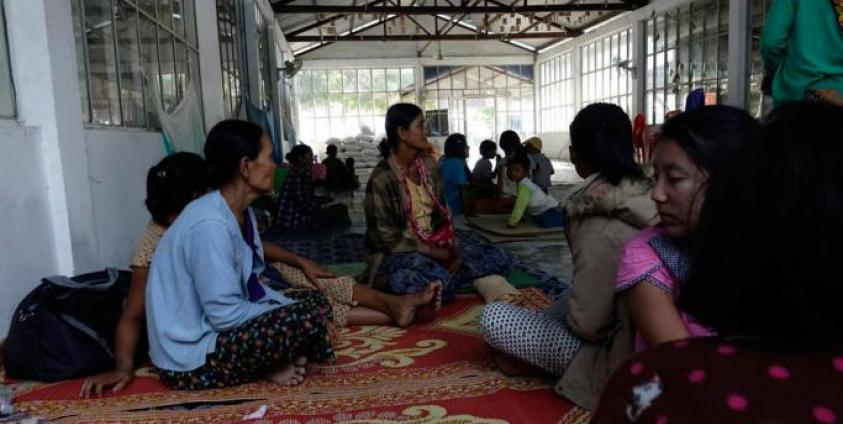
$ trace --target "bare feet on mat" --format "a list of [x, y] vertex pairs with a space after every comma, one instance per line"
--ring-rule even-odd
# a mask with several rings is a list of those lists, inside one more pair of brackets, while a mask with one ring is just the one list
[[389, 314], [395, 324], [400, 327], [404, 327], [418, 321], [418, 315], [421, 310], [436, 302], [437, 295], [441, 298], [441, 281], [430, 282], [424, 290], [418, 293], [405, 295], [399, 297], [400, 301], [394, 302], [390, 309]]
[[492, 354], [494, 362], [504, 375], [515, 377], [535, 377], [548, 378], [551, 376], [544, 371], [526, 362], [502, 352], [495, 350], [493, 350]]
[[441, 281], [437, 280], [430, 283], [423, 292], [419, 293], [424, 295], [427, 302], [419, 306], [416, 310], [415, 322], [428, 322], [434, 320], [436, 313], [440, 308], [442, 303], [442, 295], [443, 285]]
[[288, 364], [277, 371], [269, 374], [267, 377], [270, 381], [280, 385], [291, 386], [299, 385], [304, 381], [305, 375], [305, 366], [307, 361], [306, 357], [300, 357]]

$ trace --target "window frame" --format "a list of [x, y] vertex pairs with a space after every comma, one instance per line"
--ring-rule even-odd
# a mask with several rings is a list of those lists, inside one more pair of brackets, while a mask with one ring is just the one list
[[575, 85], [577, 81], [573, 60], [575, 54], [574, 50], [568, 50], [538, 64], [540, 77], [537, 85], [539, 92], [539, 102], [538, 106], [542, 132], [566, 132], [573, 118], [576, 107], [575, 90]]
[[3, 40], [0, 40], [0, 55], [4, 55], [6, 61], [6, 65], [2, 71], [6, 76], [6, 81], [9, 91], [8, 96], [10, 113], [2, 113], [2, 109], [0, 109], [0, 119], [14, 119], [17, 115], [17, 104], [14, 77], [12, 72], [11, 59], [8, 38], [8, 31], [6, 23], [5, 4], [5, 0], [0, 0], [0, 27], [0, 36]]
[[626, 89], [622, 89], [612, 76], [612, 72], [618, 72], [614, 59], [611, 55], [613, 46], [617, 45], [618, 57], [620, 61], [628, 60], [634, 64], [635, 56], [632, 28], [627, 28], [607, 34], [578, 46], [578, 50], [580, 57], [580, 67], [579, 71], [581, 95], [580, 108], [593, 103], [603, 102], [617, 104], [629, 115], [635, 108], [633, 101], [635, 90], [635, 81], [632, 77], [632, 71], [624, 71], [623, 76], [626, 80], [624, 85]]
[[[142, 27], [154, 26], [155, 46], [150, 53], [157, 74], [153, 77], [158, 79], [158, 97], [162, 107], [167, 112], [171, 111], [181, 103], [187, 89], [195, 82], [196, 95], [201, 99], [201, 84], [196, 14], [196, 0], [181, 0], [182, 9], [180, 15], [184, 23], [180, 28], [172, 23], [174, 15], [173, 0], [164, 0], [169, 7], [170, 25], [159, 19], [159, 6], [162, 0], [157, 0], [151, 12], [134, 0], [114, 0], [117, 6], [110, 8], [110, 23], [105, 26], [111, 28], [110, 40], [113, 57], [107, 57], [103, 63], [107, 63], [107, 72], [114, 71], [116, 76], [117, 100], [119, 111], [119, 123], [108, 123], [96, 119], [94, 115], [95, 108], [93, 95], [88, 35], [89, 31], [86, 25], [86, 0], [71, 0], [78, 11], [73, 18], [83, 33], [79, 38], [82, 42], [77, 44], [77, 48], [81, 48], [84, 62], [77, 64], [81, 69], [78, 77], [83, 98], [83, 121], [86, 126], [110, 128], [141, 129], [156, 131], [161, 131], [160, 120], [157, 124], [152, 122], [151, 116], [157, 116], [157, 108], [150, 103], [150, 97], [147, 93], [147, 82], [143, 75], [145, 63], [145, 44], [142, 37]], [[140, 125], [126, 122], [126, 111], [124, 107], [123, 77], [121, 71], [121, 55], [126, 54], [121, 48], [116, 18], [120, 8], [129, 9], [134, 15], [134, 31], [137, 35], [138, 65], [143, 70], [139, 74], [144, 123]], [[174, 101], [167, 107], [161, 51], [162, 47], [170, 49], [172, 56], [172, 78]], [[184, 64], [177, 63], [179, 56], [177, 49], [185, 51]], [[184, 66], [184, 80], [179, 73], [179, 66]], [[189, 6], [192, 12], [188, 19], [186, 12]], [[167, 45], [162, 45], [162, 34], [165, 38]], [[178, 30], [184, 31], [179, 35]], [[100, 30], [96, 28], [90, 31]]]
[[[407, 66], [357, 67], [303, 69], [293, 78], [295, 106], [297, 118], [298, 138], [312, 145], [321, 145], [331, 138], [353, 137], [359, 134], [359, 125], [366, 125], [374, 131], [382, 127], [388, 107], [397, 101], [417, 102], [415, 87], [416, 68]], [[398, 71], [398, 88], [391, 91], [387, 79], [389, 71]], [[383, 89], [375, 89], [373, 72], [381, 71], [384, 77]], [[338, 85], [332, 92], [331, 73], [339, 75]], [[368, 100], [368, 112], [361, 111], [361, 99]], [[348, 110], [348, 102], [353, 96], [356, 113]], [[384, 101], [382, 111], [377, 110], [376, 99]], [[357, 125], [356, 132], [346, 134], [352, 125]], [[338, 110], [332, 111], [332, 98], [336, 99], [333, 106]], [[324, 100], [323, 104], [316, 105], [319, 98]], [[351, 73], [354, 74], [353, 88], [351, 82]], [[404, 79], [409, 79], [408, 85], [404, 83]], [[368, 73], [368, 78], [359, 78]], [[319, 126], [320, 121], [328, 126]], [[350, 122], [355, 118], [356, 124]], [[340, 132], [333, 130], [342, 128]], [[309, 84], [309, 88], [302, 85]]]
[[[235, 118], [245, 93], [248, 92], [248, 78], [246, 78], [245, 57], [245, 35], [244, 6], [242, 0], [216, 0], [217, 20], [220, 55], [221, 76], [222, 80], [224, 115], [228, 118]], [[225, 34], [230, 34], [231, 42], [225, 43], [223, 38]], [[224, 18], [223, 12], [229, 12]], [[223, 10], [223, 7], [228, 7], [228, 10]]]
[[[671, 110], [684, 109], [685, 96], [693, 90], [701, 88], [708, 93], [713, 90], [716, 103], [723, 103], [727, 100], [729, 46], [728, 45], [729, 24], [728, 15], [728, 2], [725, 6], [727, 12], [725, 18], [723, 14], [724, 0], [693, 0], [664, 11], [644, 21], [643, 39], [645, 56], [644, 65], [644, 113], [649, 124], [663, 124], [665, 114]], [[703, 23], [696, 22], [695, 14], [703, 15]], [[713, 29], [709, 23], [713, 16], [717, 21]], [[714, 15], [707, 14], [707, 9], [713, 5]], [[695, 52], [699, 52], [700, 63], [696, 63]], [[657, 78], [659, 69], [661, 69], [661, 78]], [[674, 68], [670, 70], [671, 58]], [[683, 24], [688, 24], [688, 29], [683, 28]]]

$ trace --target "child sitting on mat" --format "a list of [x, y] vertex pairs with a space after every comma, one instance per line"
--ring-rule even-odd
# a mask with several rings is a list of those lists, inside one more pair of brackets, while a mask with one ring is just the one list
[[526, 154], [520, 153], [509, 159], [507, 169], [507, 177], [517, 184], [517, 194], [514, 206], [507, 224], [511, 228], [516, 228], [526, 212], [530, 215], [533, 221], [541, 228], [558, 227], [563, 226], [564, 221], [561, 213], [558, 209], [559, 203], [556, 199], [546, 193], [527, 176], [530, 168], [530, 161]]
[[[482, 157], [476, 162], [472, 172], [472, 179], [474, 184], [485, 186], [490, 186], [494, 184], [494, 180], [497, 175], [498, 167], [493, 166], [492, 159], [495, 159], [497, 155], [497, 145], [491, 140], [484, 140], [480, 145], [479, 149]], [[498, 163], [500, 163], [500, 157], [498, 157]]]
[[532, 136], [523, 143], [523, 146], [526, 151], [532, 167], [529, 174], [533, 182], [537, 185], [547, 194], [551, 184], [551, 177], [555, 172], [551, 162], [547, 156], [542, 153], [542, 140], [536, 136]]

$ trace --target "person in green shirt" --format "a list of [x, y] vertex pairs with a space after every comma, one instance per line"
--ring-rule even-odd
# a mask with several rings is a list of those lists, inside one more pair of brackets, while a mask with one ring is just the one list
[[775, 106], [779, 106], [783, 103], [811, 98], [832, 102], [843, 102], [843, 36], [838, 14], [840, 9], [835, 9], [836, 0], [774, 0], [770, 7], [761, 38], [761, 50], [765, 71], [769, 75], [774, 75], [772, 83], [772, 94]]

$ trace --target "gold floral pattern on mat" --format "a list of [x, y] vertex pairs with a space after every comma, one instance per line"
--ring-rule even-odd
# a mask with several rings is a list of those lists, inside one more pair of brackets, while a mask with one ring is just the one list
[[[407, 331], [400, 328], [380, 326], [363, 326], [365, 327], [347, 328], [341, 330], [338, 344], [335, 348], [335, 352], [339, 360], [337, 364], [325, 365], [317, 365], [313, 368], [329, 370], [358, 367], [365, 364], [376, 364], [386, 368], [402, 368], [410, 366], [415, 362], [415, 358], [421, 357], [446, 347], [448, 343], [444, 340], [430, 339], [425, 339], [416, 342], [414, 347], [407, 347], [396, 349], [391, 348], [397, 344], [398, 339], [405, 335]], [[351, 361], [343, 360], [350, 357]]]
[[403, 348], [377, 352], [373, 352], [367, 355], [361, 355], [360, 358], [354, 361], [327, 367], [330, 368], [344, 368], [357, 366], [368, 363], [376, 363], [385, 368], [404, 368], [414, 364], [416, 358], [425, 356], [431, 353], [445, 348], [448, 344], [445, 340], [427, 339], [416, 342], [415, 347]]
[[589, 411], [578, 407], [574, 407], [564, 415], [557, 424], [586, 424], [590, 422], [591, 415]]
[[348, 357], [355, 360], [358, 360], [396, 344], [398, 339], [406, 334], [406, 330], [396, 327], [374, 326], [364, 326], [353, 328], [344, 328], [340, 330], [339, 340], [334, 350], [337, 357]]
[[420, 405], [404, 409], [399, 415], [392, 412], [384, 412], [370, 418], [365, 417], [365, 415], [374, 415], [374, 413], [340, 414], [334, 417], [336, 421], [348, 424], [431, 424], [435, 423], [452, 424], [508, 424], [508, 421], [498, 419], [482, 418], [467, 414], [449, 415], [445, 407], [435, 405]]
[[480, 336], [480, 331], [478, 325], [478, 321], [483, 309], [483, 305], [473, 305], [468, 308], [458, 313], [453, 316], [438, 320], [426, 328], [438, 331], [447, 331], [465, 335]]

